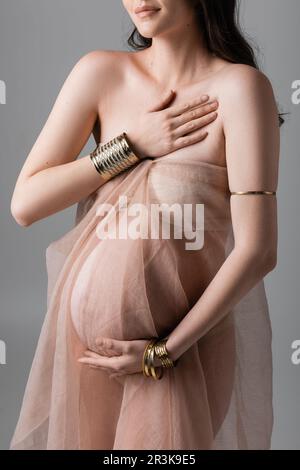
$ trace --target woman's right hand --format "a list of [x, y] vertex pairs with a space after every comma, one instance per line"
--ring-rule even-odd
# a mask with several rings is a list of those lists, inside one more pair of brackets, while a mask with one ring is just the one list
[[199, 98], [175, 106], [169, 107], [174, 98], [175, 92], [171, 91], [162, 101], [141, 115], [135, 124], [135, 128], [126, 132], [133, 149], [140, 158], [156, 158], [170, 153], [176, 150], [204, 140], [208, 134], [204, 128], [216, 119], [217, 115], [216, 111], [218, 107], [218, 101], [209, 101], [209, 97], [205, 95]]

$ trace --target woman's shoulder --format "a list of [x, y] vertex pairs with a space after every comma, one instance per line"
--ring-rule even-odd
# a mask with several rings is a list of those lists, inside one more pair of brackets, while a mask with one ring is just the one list
[[272, 86], [269, 78], [265, 73], [253, 66], [244, 64], [238, 64], [230, 64], [224, 67], [218, 78], [218, 82], [222, 84], [222, 94], [225, 95], [238, 98], [246, 93], [264, 91], [272, 89]]
[[103, 93], [103, 90], [109, 91], [113, 85], [122, 83], [124, 76], [124, 72], [125, 68], [122, 64], [126, 58], [126, 54], [121, 51], [111, 50], [94, 50], [84, 54], [75, 61], [64, 83], [64, 89], [72, 91], [72, 90], [76, 89], [80, 96], [91, 102], [93, 106], [98, 105], [100, 97], [100, 93]]
[[79, 60], [81, 61], [85, 61], [93, 63], [97, 62], [108, 61], [119, 59], [124, 59], [133, 54], [133, 52], [127, 51], [116, 50], [106, 49], [95, 49], [97, 50], [92, 50], [86, 53], [82, 56], [81, 56]]
[[86, 83], [98, 82], [98, 85], [113, 78], [118, 79], [123, 75], [124, 67], [130, 56], [130, 52], [114, 50], [109, 50], [101, 49], [99, 50], [93, 50], [86, 53], [79, 58], [75, 63], [72, 70], [72, 73], [80, 77], [85, 79]]
[[92, 73], [98, 72], [103, 70], [103, 67], [111, 69], [114, 68], [116, 72], [120, 67], [121, 63], [125, 61], [128, 57], [129, 53], [125, 51], [111, 50], [99, 49], [101, 50], [93, 50], [88, 52], [81, 56], [75, 64], [75, 67], [85, 70]]
[[215, 84], [220, 104], [220, 111], [224, 120], [231, 123], [242, 118], [250, 123], [254, 117], [259, 115], [263, 116], [267, 115], [269, 116], [274, 115], [274, 123], [277, 118], [277, 111], [276, 102], [272, 85], [270, 80], [266, 74], [253, 66], [242, 64], [232, 64], [225, 68], [219, 82]]

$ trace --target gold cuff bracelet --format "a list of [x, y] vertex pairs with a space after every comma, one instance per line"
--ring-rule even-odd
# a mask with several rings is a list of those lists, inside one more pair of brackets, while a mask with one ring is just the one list
[[93, 163], [95, 168], [105, 181], [109, 180], [120, 173], [134, 165], [141, 160], [133, 151], [128, 140], [126, 133], [124, 132], [105, 144], [99, 143], [94, 151], [90, 153], [90, 158]]

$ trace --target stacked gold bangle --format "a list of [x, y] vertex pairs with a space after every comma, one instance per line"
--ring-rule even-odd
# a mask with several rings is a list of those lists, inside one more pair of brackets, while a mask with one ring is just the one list
[[95, 168], [105, 181], [109, 180], [120, 173], [129, 168], [141, 160], [132, 150], [126, 134], [124, 131], [123, 133], [105, 144], [99, 143], [94, 151], [90, 154], [90, 158], [93, 163]]
[[[157, 339], [153, 338], [147, 345], [144, 351], [142, 363], [142, 368], [144, 376], [151, 377], [156, 380], [162, 379], [163, 373], [163, 368], [167, 368], [176, 367], [177, 361], [173, 362], [169, 356], [166, 347], [167, 338], [163, 339]], [[159, 358], [162, 366], [154, 366], [154, 361], [155, 357]]]

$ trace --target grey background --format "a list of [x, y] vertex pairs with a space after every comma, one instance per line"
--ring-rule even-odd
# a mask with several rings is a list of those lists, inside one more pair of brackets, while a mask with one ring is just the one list
[[[84, 0], [0, 0], [0, 79], [5, 81], [7, 86], [7, 104], [0, 104], [1, 165], [0, 170], [0, 296], [0, 338], [7, 344], [7, 364], [0, 367], [0, 449], [7, 449], [20, 409], [21, 401], [46, 309], [46, 281], [45, 250], [49, 243], [61, 236], [72, 227], [75, 206], [36, 223], [26, 229], [18, 226], [10, 214], [10, 201], [15, 182], [22, 165], [48, 115], [61, 86], [76, 61], [86, 52], [96, 49], [127, 49], [126, 40], [130, 27], [130, 20], [120, 0]], [[259, 60], [262, 68], [272, 81], [277, 100], [283, 111], [291, 112], [282, 131], [279, 190], [278, 195], [279, 225], [279, 250], [277, 268], [265, 278], [273, 329], [275, 422], [272, 449], [300, 449], [300, 367], [291, 363], [291, 342], [300, 338], [299, 291], [300, 272], [298, 183], [300, 167], [298, 145], [298, 135], [300, 120], [300, 106], [291, 103], [291, 83], [300, 78], [300, 62], [299, 57], [300, 35], [299, 30], [300, 0], [243, 0], [241, 12], [242, 23], [248, 34], [260, 48]], [[94, 141], [90, 140], [82, 154], [89, 152]]]

